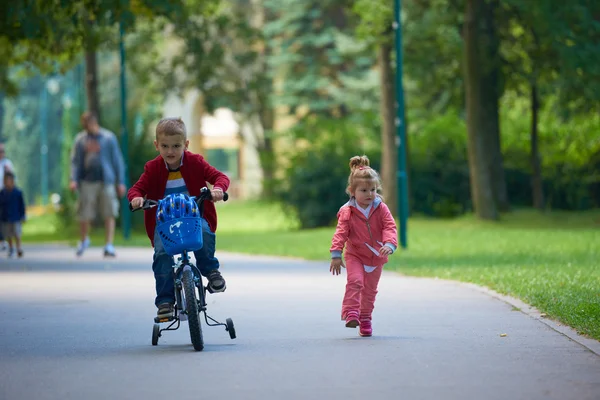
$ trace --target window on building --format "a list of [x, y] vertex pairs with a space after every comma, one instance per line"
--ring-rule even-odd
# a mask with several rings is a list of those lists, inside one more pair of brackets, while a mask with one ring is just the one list
[[230, 179], [234, 180], [239, 179], [239, 150], [235, 149], [212, 148], [206, 150], [206, 158], [209, 163], [216, 168], [227, 175]]

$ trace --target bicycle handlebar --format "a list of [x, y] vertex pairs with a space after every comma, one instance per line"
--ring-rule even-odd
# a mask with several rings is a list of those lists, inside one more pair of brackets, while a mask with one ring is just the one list
[[[207, 187], [203, 187], [200, 192], [200, 195], [197, 197], [190, 197], [200, 206], [204, 200], [212, 200], [212, 196], [211, 192]], [[145, 199], [141, 207], [134, 209], [129, 202], [129, 208], [132, 213], [136, 211], [149, 209], [158, 206], [159, 202], [155, 200], [149, 199]], [[223, 201], [227, 201], [229, 196], [227, 192], [224, 193]]]

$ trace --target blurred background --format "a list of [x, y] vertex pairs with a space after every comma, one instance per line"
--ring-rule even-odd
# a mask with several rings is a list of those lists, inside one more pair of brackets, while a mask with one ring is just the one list
[[[100, 124], [118, 135], [127, 162], [129, 184], [137, 180], [146, 161], [155, 156], [153, 127], [162, 116], [181, 116], [187, 124], [192, 149], [232, 178], [232, 198], [274, 200], [296, 216], [299, 228], [330, 227], [345, 196], [349, 156], [365, 153], [383, 176], [383, 194], [396, 215], [400, 199], [406, 195], [411, 216], [455, 217], [474, 212], [481, 219], [497, 220], [504, 212], [524, 208], [580, 211], [600, 206], [600, 3], [584, 0], [561, 2], [550, 0], [305, 0], [200, 0], [10, 1], [0, 6], [0, 139], [14, 165], [29, 206], [61, 204], [59, 213], [66, 226], [73, 218], [73, 196], [66, 191], [72, 138], [80, 131], [79, 116], [88, 109], [99, 114]], [[407, 191], [398, 186], [399, 150], [406, 157]], [[401, 38], [395, 37], [394, 20], [400, 15]], [[141, 219], [132, 219], [134, 229], [141, 228]], [[406, 131], [406, 142], [397, 143]]]

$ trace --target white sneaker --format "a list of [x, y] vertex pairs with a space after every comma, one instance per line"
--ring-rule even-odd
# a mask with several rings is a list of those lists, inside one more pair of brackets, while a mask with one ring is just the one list
[[115, 257], [116, 255], [114, 246], [111, 244], [107, 244], [104, 249], [104, 257]]
[[79, 242], [76, 253], [77, 256], [81, 256], [84, 252], [90, 245], [90, 240], [88, 236], [83, 242]]

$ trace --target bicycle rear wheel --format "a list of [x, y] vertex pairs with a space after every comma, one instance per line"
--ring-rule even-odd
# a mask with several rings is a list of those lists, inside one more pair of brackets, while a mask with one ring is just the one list
[[202, 330], [199, 313], [198, 302], [196, 295], [196, 290], [193, 273], [190, 268], [185, 268], [182, 275], [182, 283], [184, 291], [185, 300], [185, 304], [191, 341], [195, 350], [198, 351], [202, 351], [204, 346], [203, 339]]

